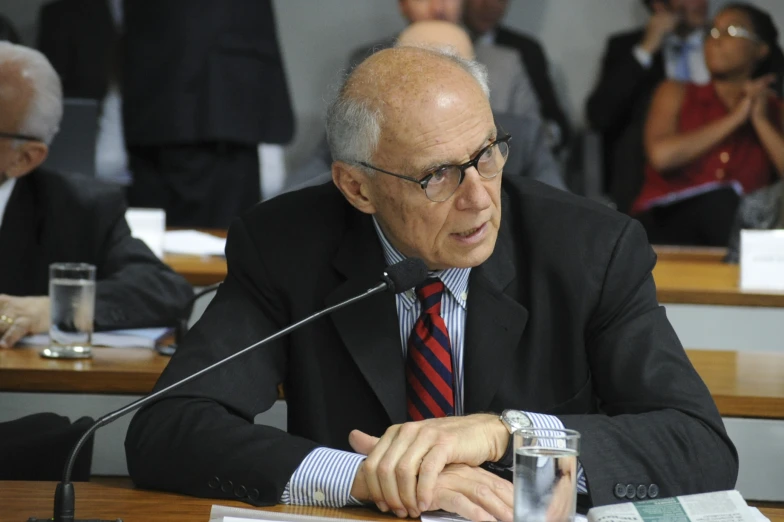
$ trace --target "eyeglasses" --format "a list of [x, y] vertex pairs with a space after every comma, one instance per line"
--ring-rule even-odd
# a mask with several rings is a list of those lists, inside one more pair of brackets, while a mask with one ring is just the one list
[[708, 32], [711, 38], [718, 39], [725, 35], [734, 38], [742, 38], [756, 42], [760, 41], [759, 37], [749, 30], [740, 26], [730, 25], [725, 29], [720, 29], [716, 27], [710, 28]]
[[12, 139], [16, 140], [29, 141], [43, 141], [40, 139], [32, 136], [19, 134], [11, 133], [0, 132], [0, 138]]
[[508, 143], [511, 139], [511, 135], [505, 135], [491, 143], [479, 151], [473, 159], [461, 165], [445, 165], [437, 168], [419, 179], [390, 172], [364, 162], [357, 162], [361, 166], [408, 181], [419, 184], [428, 199], [434, 202], [443, 202], [447, 200], [454, 194], [465, 178], [465, 171], [473, 166], [482, 178], [492, 179], [501, 173], [509, 154], [509, 147]]

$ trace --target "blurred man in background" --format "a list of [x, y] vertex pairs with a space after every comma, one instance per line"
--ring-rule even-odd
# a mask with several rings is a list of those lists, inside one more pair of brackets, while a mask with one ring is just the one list
[[587, 101], [586, 113], [589, 124], [602, 135], [605, 178], [605, 189], [621, 211], [628, 211], [642, 184], [645, 159], [642, 142], [642, 128], [653, 91], [664, 78], [705, 85], [710, 79], [703, 55], [704, 28], [708, 20], [708, 0], [642, 0], [651, 14], [645, 27], [615, 35], [609, 39], [603, 58], [597, 85]]
[[548, 63], [541, 45], [533, 38], [499, 25], [505, 14], [510, 0], [466, 0], [463, 20], [475, 40], [475, 46], [495, 45], [516, 50], [530, 79], [541, 109], [541, 114], [547, 125], [549, 143], [553, 149], [558, 150], [569, 143], [571, 133], [570, 122], [559, 102], [548, 69]]

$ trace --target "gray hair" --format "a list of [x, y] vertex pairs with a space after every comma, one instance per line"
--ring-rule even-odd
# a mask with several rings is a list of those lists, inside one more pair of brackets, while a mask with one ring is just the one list
[[[383, 118], [380, 108], [376, 107], [367, 97], [355, 97], [346, 89], [353, 72], [344, 79], [335, 99], [327, 108], [326, 126], [328, 143], [334, 161], [343, 161], [348, 163], [371, 162], [373, 156], [379, 143]], [[441, 57], [464, 70], [476, 80], [485, 95], [489, 98], [488, 76], [486, 67], [478, 62], [462, 58], [451, 49], [427, 46], [414, 46]]]
[[9, 63], [15, 63], [21, 65], [21, 77], [28, 81], [33, 91], [33, 95], [22, 125], [16, 132], [38, 138], [48, 145], [57, 133], [63, 112], [62, 89], [60, 78], [45, 56], [37, 50], [7, 42], [0, 42], [0, 66]]

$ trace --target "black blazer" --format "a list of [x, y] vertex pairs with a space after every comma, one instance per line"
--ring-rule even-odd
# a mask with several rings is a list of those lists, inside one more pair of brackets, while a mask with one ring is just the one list
[[123, 113], [126, 140], [129, 145], [155, 145], [209, 141], [225, 141], [254, 145], [260, 143], [288, 143], [294, 132], [293, 113], [277, 37], [271, 0], [132, 0], [125, 2], [125, 53], [123, 81]]
[[505, 27], [501, 26], [497, 29], [495, 42], [499, 45], [512, 48], [518, 51], [536, 94], [540, 103], [543, 119], [555, 121], [559, 126], [563, 134], [561, 143], [568, 144], [571, 136], [571, 125], [557, 98], [555, 89], [550, 77], [548, 64], [542, 46], [534, 39]]
[[43, 5], [39, 13], [37, 47], [49, 60], [61, 78], [64, 97], [87, 98], [101, 101], [105, 96], [111, 78], [119, 79], [119, 36], [109, 9], [107, 0], [56, 0]]
[[606, 184], [605, 188], [614, 198], [622, 210], [628, 210], [642, 183], [644, 172], [645, 158], [642, 135], [649, 104], [656, 87], [665, 79], [664, 59], [661, 50], [653, 55], [652, 67], [645, 69], [634, 56], [633, 49], [643, 38], [644, 30], [640, 29], [610, 37], [602, 61], [601, 70], [597, 85], [587, 100], [586, 113], [589, 124], [602, 135]]
[[[565, 425], [582, 433], [581, 455], [594, 505], [616, 502], [615, 484], [658, 484], [663, 497], [734, 487], [738, 459], [707, 388], [694, 370], [657, 300], [651, 271], [656, 261], [640, 224], [606, 207], [539, 183], [510, 176], [504, 179], [502, 228], [492, 257], [471, 272], [465, 339], [465, 413], [496, 412], [511, 408], [558, 415]], [[406, 421], [404, 364], [394, 295], [384, 293], [343, 309], [174, 392], [173, 396], [138, 412], [125, 439], [129, 472], [137, 485], [200, 496], [243, 500], [257, 505], [277, 503], [292, 474], [310, 451], [321, 445], [349, 451], [348, 433], [355, 428], [380, 437], [391, 424]], [[227, 245], [228, 277], [202, 318], [190, 332], [155, 387], [163, 387], [326, 306], [358, 294], [377, 283], [386, 263], [370, 217], [353, 209], [331, 183], [289, 193], [262, 204], [232, 224]], [[255, 416], [271, 407], [277, 398], [277, 383], [284, 383], [288, 410], [288, 432], [252, 423]]]
[[95, 327], [102, 330], [154, 326], [172, 326], [178, 322], [192, 294], [192, 289], [184, 279], [158, 260], [144, 243], [132, 237], [124, 216], [126, 208], [120, 189], [94, 179], [72, 175], [66, 176], [39, 169], [17, 180], [0, 226], [0, 243], [8, 252], [0, 258], [0, 293], [22, 296], [48, 295], [48, 265], [55, 262], [84, 262], [97, 265]]

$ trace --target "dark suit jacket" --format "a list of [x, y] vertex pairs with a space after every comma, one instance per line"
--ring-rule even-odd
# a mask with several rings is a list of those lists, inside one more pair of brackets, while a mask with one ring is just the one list
[[128, 145], [160, 145], [209, 141], [224, 141], [248, 144], [289, 142], [294, 132], [293, 115], [278, 40], [271, 0], [133, 0], [125, 2], [125, 53], [123, 85], [125, 137]]
[[17, 180], [0, 226], [0, 242], [8, 253], [0, 257], [0, 293], [22, 296], [48, 295], [48, 265], [55, 262], [84, 262], [96, 265], [97, 270], [95, 329], [110, 329], [155, 326], [172, 326], [179, 320], [192, 294], [190, 285], [155, 257], [144, 243], [132, 237], [124, 216], [126, 208], [120, 189], [91, 178], [61, 175], [39, 169]]
[[45, 54], [61, 78], [64, 97], [87, 98], [101, 100], [105, 97], [111, 76], [117, 78], [119, 63], [119, 37], [108, 4], [107, 0], [55, 0], [44, 5], [39, 12], [37, 48]]
[[[519, 409], [558, 415], [566, 426], [582, 433], [582, 456], [593, 504], [615, 503], [614, 484], [659, 484], [662, 497], [734, 487], [738, 458], [707, 389], [694, 370], [657, 300], [651, 271], [656, 259], [639, 224], [613, 210], [542, 184], [510, 176], [504, 179], [502, 228], [492, 257], [471, 272], [465, 339], [465, 411], [470, 413]], [[392, 424], [406, 421], [404, 364], [394, 295], [383, 293], [343, 309], [190, 384], [135, 415], [125, 440], [129, 472], [137, 485], [208, 497], [241, 498], [254, 504], [276, 504], [293, 472], [309, 452], [320, 445], [349, 450], [348, 433], [355, 428], [379, 437]], [[232, 225], [227, 244], [228, 276], [199, 323], [192, 329], [157, 383], [157, 390], [322, 308], [374, 287], [386, 264], [370, 217], [353, 209], [331, 183], [290, 193], [259, 205]], [[288, 432], [252, 423], [255, 415], [270, 408], [277, 398], [277, 383], [284, 383], [288, 408]]]
[[497, 29], [495, 40], [498, 45], [516, 49], [520, 55], [524, 66], [539, 100], [543, 117], [547, 120], [555, 121], [561, 129], [562, 135], [562, 143], [568, 144], [571, 134], [571, 128], [570, 123], [557, 98], [555, 89], [549, 74], [548, 64], [542, 47], [536, 40], [507, 28], [501, 26]]
[[649, 69], [644, 68], [634, 56], [633, 49], [642, 39], [645, 30], [640, 29], [611, 37], [604, 54], [598, 83], [587, 102], [586, 113], [590, 125], [602, 135], [605, 176], [605, 188], [615, 200], [621, 210], [627, 211], [641, 187], [644, 175], [645, 156], [643, 146], [643, 128], [652, 95], [659, 83], [665, 79], [664, 59], [661, 50], [654, 55], [652, 65]]

